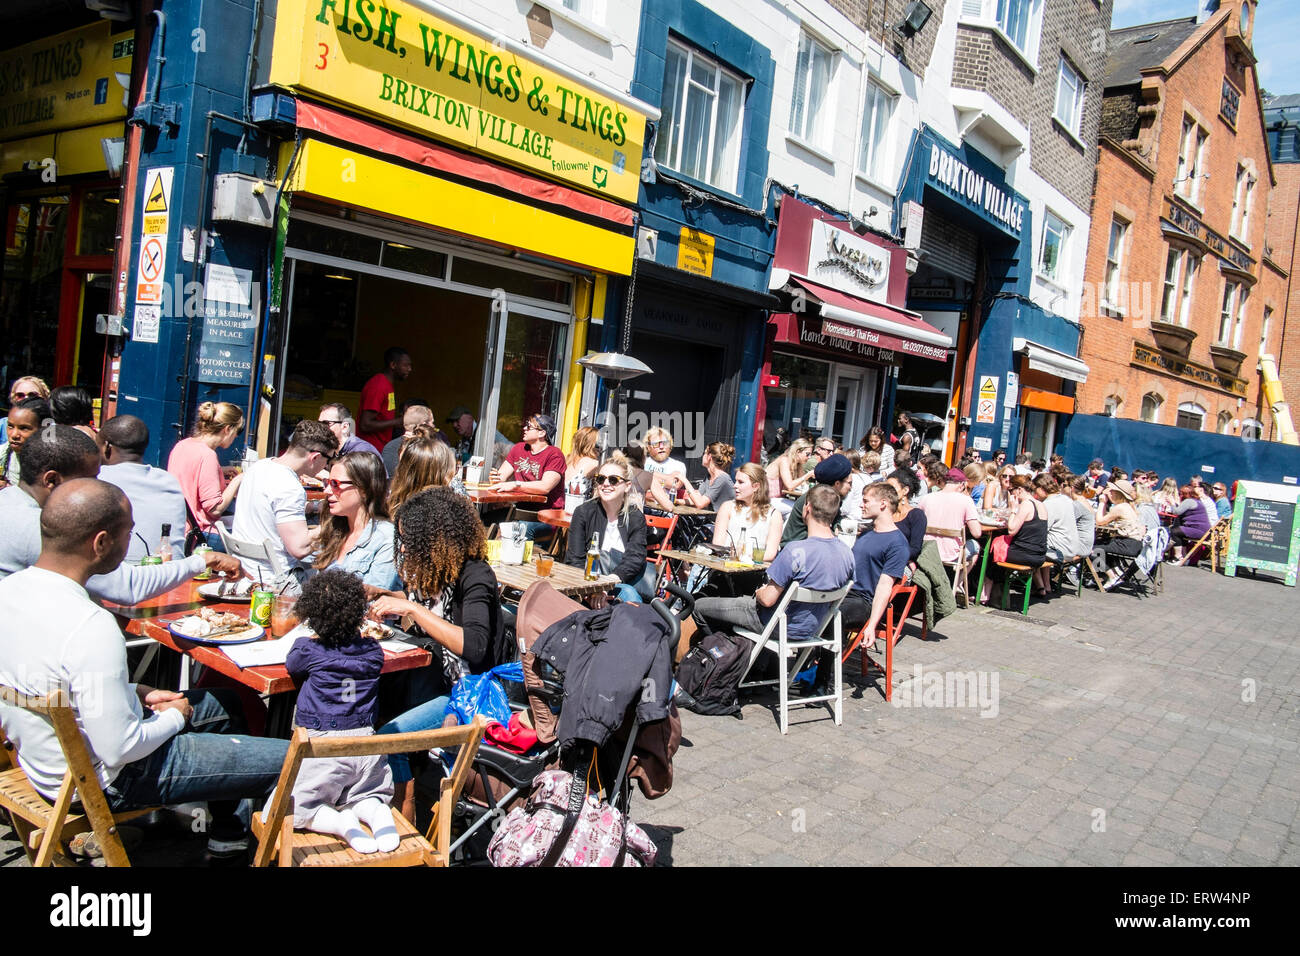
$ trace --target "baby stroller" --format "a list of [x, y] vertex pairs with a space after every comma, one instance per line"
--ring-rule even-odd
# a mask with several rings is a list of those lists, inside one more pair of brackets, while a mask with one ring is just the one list
[[[570, 661], [564, 671], [537, 657], [530, 650], [552, 626], [600, 615], [555, 591], [547, 582], [537, 582], [519, 601], [515, 625], [526, 683], [512, 695], [512, 706], [537, 731], [538, 742], [521, 754], [484, 737], [452, 820], [455, 836], [450, 847], [453, 864], [485, 864], [488, 842], [511, 809], [524, 803], [540, 773], [560, 768], [592, 783], [594, 788], [627, 818], [633, 779], [648, 800], [666, 794], [672, 783], [672, 757], [680, 741], [680, 722], [671, 700], [671, 677], [659, 688], [644, 663], [614, 675], [593, 670], [582, 672]], [[652, 630], [666, 657], [669, 675], [682, 620], [692, 612], [693, 600], [689, 594], [673, 584], [670, 588], [683, 607], [676, 616], [658, 599], [647, 605], [613, 605], [605, 634], [611, 652], [606, 661], [635, 660], [637, 656], [617, 654], [616, 646], [629, 630]], [[613, 690], [606, 682], [636, 689], [616, 728], [599, 741], [573, 735], [573, 722], [563, 720], [566, 704], [576, 714], [591, 692]], [[667, 717], [646, 721], [648, 698], [658, 698]], [[593, 723], [584, 719], [579, 726], [584, 734], [593, 730]], [[663, 659], [656, 656], [658, 679], [663, 682]]]

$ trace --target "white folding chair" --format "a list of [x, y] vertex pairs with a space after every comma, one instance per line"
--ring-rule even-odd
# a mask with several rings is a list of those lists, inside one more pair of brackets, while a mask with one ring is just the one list
[[270, 566], [273, 579], [282, 580], [287, 570], [269, 539], [259, 543], [248, 542], [235, 538], [227, 532], [219, 521], [216, 526], [226, 553], [243, 561], [256, 561]]
[[[788, 733], [789, 689], [794, 677], [804, 669], [815, 651], [822, 648], [831, 649], [834, 656], [833, 694], [800, 698], [799, 704], [813, 704], [832, 701], [836, 726], [842, 724], [842, 664], [841, 660], [842, 632], [839, 608], [852, 583], [848, 582], [841, 588], [831, 591], [814, 590], [795, 584], [788, 586], [774, 610], [771, 618], [761, 633], [736, 627], [735, 634], [753, 642], [750, 658], [740, 683], [741, 689], [777, 684], [779, 693], [779, 724], [782, 735]], [[788, 633], [787, 608], [791, 601], [827, 606], [819, 625], [811, 636], [791, 640]], [[777, 656], [779, 664], [779, 678], [746, 683], [745, 679], [764, 649], [772, 650]], [[823, 636], [828, 625], [833, 622], [833, 636], [828, 639]], [[792, 657], [796, 660], [792, 668], [787, 669]]]
[[956, 561], [942, 561], [943, 565], [951, 570], [953, 574], [952, 583], [953, 591], [963, 594], [967, 608], [972, 604], [969, 594], [969, 564], [970, 558], [966, 550], [967, 530], [964, 525], [956, 530], [928, 526], [926, 532], [926, 537], [936, 539], [950, 539], [959, 542], [960, 549]]

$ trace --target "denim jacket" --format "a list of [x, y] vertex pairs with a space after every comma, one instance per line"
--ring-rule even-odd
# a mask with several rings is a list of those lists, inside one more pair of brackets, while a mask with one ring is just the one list
[[358, 544], [337, 560], [333, 566], [350, 572], [361, 578], [363, 583], [387, 590], [400, 589], [400, 581], [395, 568], [394, 529], [392, 522], [384, 520], [372, 520]]

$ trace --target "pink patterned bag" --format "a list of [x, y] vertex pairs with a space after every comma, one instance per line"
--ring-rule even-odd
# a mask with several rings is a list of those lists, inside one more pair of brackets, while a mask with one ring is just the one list
[[557, 769], [541, 772], [534, 780], [534, 789], [523, 807], [517, 807], [508, 814], [488, 847], [488, 857], [495, 867], [527, 867], [550, 866], [573, 867], [654, 866], [658, 848], [638, 825], [625, 820], [622, 813], [590, 793], [581, 802], [571, 774]]

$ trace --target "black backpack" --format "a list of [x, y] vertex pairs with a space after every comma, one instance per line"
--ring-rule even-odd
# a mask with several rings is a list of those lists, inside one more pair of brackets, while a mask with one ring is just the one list
[[741, 719], [742, 714], [737, 698], [739, 686], [749, 660], [753, 644], [747, 640], [722, 633], [711, 632], [707, 634], [689, 650], [678, 665], [676, 673], [678, 688], [675, 699], [679, 706], [703, 715], [731, 715]]

